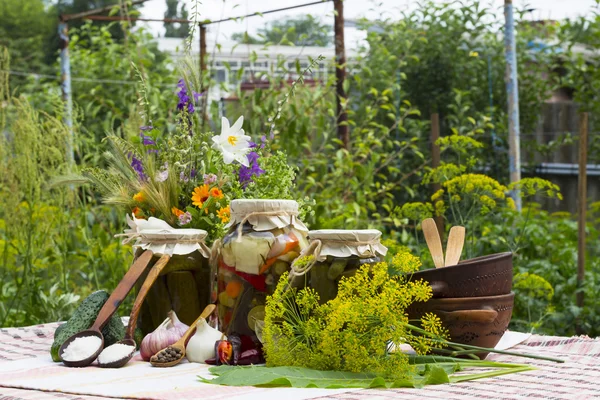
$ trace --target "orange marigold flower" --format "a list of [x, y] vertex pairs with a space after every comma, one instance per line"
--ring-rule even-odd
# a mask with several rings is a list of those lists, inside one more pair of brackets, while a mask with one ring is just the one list
[[217, 187], [215, 187], [210, 190], [210, 196], [215, 198], [217, 199], [221, 199], [224, 197], [223, 192]]
[[217, 212], [217, 216], [221, 219], [222, 223], [226, 223], [229, 222], [230, 218], [230, 207], [229, 205], [225, 207], [218, 210]]
[[175, 207], [172, 207], [171, 211], [175, 216], [179, 218], [180, 216], [185, 214], [184, 211], [181, 210]]
[[144, 196], [143, 192], [140, 191], [133, 196], [133, 200], [140, 203], [144, 201], [145, 200], [145, 196]]
[[143, 217], [143, 211], [138, 207], [134, 207], [132, 211], [132, 212], [136, 218], [140, 218]]
[[192, 198], [192, 204], [200, 208], [207, 199], [208, 201], [209, 195], [209, 187], [207, 184], [203, 184], [203, 185], [196, 187], [193, 192], [192, 195], [191, 200]]

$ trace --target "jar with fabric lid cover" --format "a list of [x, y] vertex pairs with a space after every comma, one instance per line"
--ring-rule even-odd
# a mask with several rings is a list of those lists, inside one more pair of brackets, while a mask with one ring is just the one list
[[218, 303], [219, 329], [227, 335], [234, 334], [256, 338], [256, 325], [261, 326], [264, 319], [264, 306], [267, 295], [272, 294], [281, 275], [289, 269], [291, 264], [304, 248], [308, 246], [307, 235], [308, 229], [298, 218], [298, 202], [291, 200], [233, 200], [230, 205], [231, 219], [228, 225], [229, 230], [220, 243], [216, 242], [212, 249], [216, 254], [212, 263], [217, 272], [217, 286], [215, 290]]
[[147, 250], [154, 252], [150, 263], [136, 285], [138, 291], [146, 277], [156, 262], [164, 255], [171, 256], [168, 261], [151, 287], [142, 305], [138, 320], [138, 325], [144, 334], [151, 332], [163, 322], [170, 310], [174, 310], [180, 321], [190, 326], [210, 301], [211, 295], [211, 279], [209, 262], [210, 250], [205, 243], [207, 232], [199, 229], [179, 229], [173, 228], [164, 221], [153, 217], [146, 219], [127, 218], [130, 228], [121, 236], [126, 236], [124, 243], [134, 241], [135, 259]]
[[359, 268], [365, 265], [370, 265], [380, 262], [382, 257], [386, 255], [388, 249], [380, 243], [381, 232], [377, 230], [338, 230], [330, 229], [322, 230], [308, 231], [309, 245], [302, 255], [313, 256], [312, 260], [302, 266], [294, 264], [290, 273], [290, 285], [297, 288], [309, 286], [318, 293], [320, 303], [322, 304], [336, 297], [338, 290], [338, 284], [341, 278], [353, 276]]

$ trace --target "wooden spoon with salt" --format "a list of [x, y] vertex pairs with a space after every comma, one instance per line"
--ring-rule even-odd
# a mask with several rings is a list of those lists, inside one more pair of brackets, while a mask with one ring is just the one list
[[[186, 351], [185, 347], [188, 339], [195, 332], [197, 323], [202, 319], [206, 319], [217, 307], [213, 304], [208, 304], [201, 314], [190, 326], [183, 336], [178, 341], [164, 349], [161, 350], [151, 357], [150, 362], [152, 366], [159, 367], [170, 367], [178, 364], [185, 357]], [[161, 355], [165, 357], [169, 353], [177, 358], [171, 361], [160, 361]]]

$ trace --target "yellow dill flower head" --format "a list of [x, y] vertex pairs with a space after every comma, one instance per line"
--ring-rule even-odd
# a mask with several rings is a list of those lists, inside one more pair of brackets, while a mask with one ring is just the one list
[[139, 203], [141, 203], [145, 201], [145, 197], [142, 191], [141, 191], [133, 195], [133, 200]]
[[436, 216], [443, 216], [445, 213], [447, 209], [447, 208], [443, 200], [439, 200], [435, 202], [434, 207], [434, 211]]
[[449, 136], [442, 137], [438, 139], [437, 143], [440, 147], [441, 151], [444, 151], [451, 148], [451, 149], [458, 150], [462, 153], [466, 153], [470, 150], [484, 147], [483, 143], [469, 136], [462, 135], [458, 134], [453, 134]]
[[439, 337], [446, 338], [449, 336], [448, 330], [444, 327], [440, 318], [435, 314], [431, 313], [427, 313], [421, 318], [421, 322], [423, 329]]
[[431, 197], [431, 201], [435, 202], [436, 201], [442, 199], [442, 198], [444, 194], [444, 190], [442, 189], [440, 189], [434, 193]]
[[551, 284], [545, 279], [539, 275], [528, 273], [517, 273], [514, 278], [514, 288], [526, 293], [528, 298], [537, 298], [544, 299], [548, 301], [552, 300], [554, 294], [554, 290]]
[[436, 183], [441, 183], [445, 182], [462, 174], [466, 171], [466, 167], [463, 165], [459, 165], [451, 163], [443, 163], [437, 167], [432, 169], [424, 175], [422, 182], [423, 184]]
[[509, 185], [509, 190], [518, 190], [523, 198], [539, 195], [550, 198], [555, 198], [562, 200], [563, 198], [559, 186], [547, 180], [535, 177], [533, 178], [524, 178]]
[[402, 207], [400, 212], [403, 217], [412, 220], [417, 221], [421, 221], [425, 219], [433, 216], [433, 207], [430, 203], [413, 202], [409, 203], [405, 203]]
[[391, 264], [391, 269], [400, 273], [412, 273], [418, 271], [422, 264], [419, 258], [415, 256], [408, 251], [403, 251], [405, 252], [400, 252], [393, 256]]
[[516, 210], [516, 205], [513, 198], [509, 197], [507, 197], [506, 200], [507, 205], [510, 209], [515, 210]]

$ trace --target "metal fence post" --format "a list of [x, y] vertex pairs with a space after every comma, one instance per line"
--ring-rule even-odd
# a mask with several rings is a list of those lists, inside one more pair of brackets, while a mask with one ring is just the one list
[[65, 124], [68, 129], [68, 136], [66, 146], [66, 157], [70, 167], [74, 164], [73, 143], [72, 105], [71, 90], [71, 76], [70, 71], [69, 44], [68, 27], [67, 22], [61, 15], [58, 27], [58, 31], [60, 42], [60, 55], [61, 77], [61, 84], [62, 98], [65, 104]]
[[[519, 100], [518, 95], [518, 81], [516, 49], [514, 26], [513, 7], [512, 0], [505, 0], [504, 4], [505, 24], [505, 47], [506, 69], [505, 79], [506, 85], [508, 104], [509, 151], [509, 164], [510, 182], [513, 183], [521, 179], [520, 150]], [[517, 210], [521, 212], [521, 200], [519, 191], [515, 190], [512, 194]]]
[[343, 4], [343, 0], [334, 0], [334, 6], [335, 14], [334, 23], [336, 70], [336, 88], [337, 124], [338, 138], [342, 141], [344, 148], [349, 149], [350, 141], [349, 132], [349, 128], [347, 124], [348, 117], [343, 104], [343, 99], [346, 99], [346, 94], [344, 88], [344, 83], [346, 71], [346, 63], [344, 37], [344, 27]]

